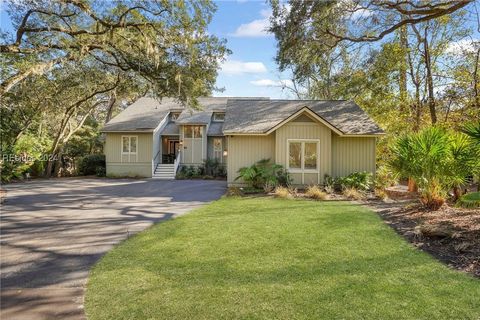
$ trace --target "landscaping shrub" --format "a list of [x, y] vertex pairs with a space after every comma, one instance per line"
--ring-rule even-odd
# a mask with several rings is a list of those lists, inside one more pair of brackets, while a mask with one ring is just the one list
[[0, 162], [1, 182], [3, 183], [7, 183], [13, 180], [22, 179], [23, 179], [25, 171], [26, 173], [29, 168], [30, 168], [30, 164], [25, 163], [21, 162], [15, 162], [5, 161], [1, 163]]
[[275, 188], [275, 184], [270, 181], [269, 181], [265, 182], [265, 183], [263, 187], [264, 192], [267, 193], [268, 193], [272, 192]]
[[314, 186], [308, 186], [306, 190], [305, 195], [309, 198], [317, 200], [325, 200], [327, 197], [327, 193], [322, 191], [317, 185], [312, 185]]
[[96, 176], [99, 177], [105, 177], [106, 175], [106, 168], [104, 167], [97, 167], [96, 170]]
[[368, 190], [371, 188], [372, 184], [372, 174], [364, 171], [365, 172], [354, 172], [345, 177], [343, 177], [339, 178], [337, 183], [341, 185], [342, 189], [349, 188], [354, 188], [358, 190]]
[[276, 187], [274, 193], [276, 197], [281, 198], [287, 199], [288, 198], [292, 198], [292, 195], [289, 189], [289, 188], [281, 186], [277, 186], [279, 187]]
[[352, 187], [348, 187], [343, 190], [343, 195], [349, 199], [357, 200], [361, 200], [365, 198], [365, 197], [364, 193], [357, 189]]
[[95, 175], [97, 172], [97, 168], [102, 168], [105, 170], [106, 166], [105, 161], [105, 156], [103, 155], [87, 155], [81, 159], [79, 170], [80, 174], [85, 175]]
[[327, 194], [332, 194], [335, 190], [335, 183], [336, 183], [335, 179], [327, 174], [325, 174], [324, 177], [324, 186], [325, 192], [329, 193]]
[[268, 183], [274, 186], [287, 186], [291, 183], [290, 177], [287, 171], [280, 165], [275, 164], [270, 162], [270, 159], [262, 159], [249, 167], [245, 167], [238, 169], [239, 176], [235, 178], [235, 180], [242, 179], [247, 185], [249, 187], [257, 189], [261, 189]]
[[464, 195], [459, 198], [456, 204], [457, 206], [467, 208], [480, 208], [480, 192], [472, 192]]
[[204, 161], [204, 170], [206, 175], [214, 176], [218, 176], [219, 175], [220, 163], [217, 159], [207, 159], [205, 160]]
[[375, 189], [384, 190], [389, 187], [393, 186], [398, 183], [398, 177], [399, 179], [398, 173], [397, 173], [392, 170], [387, 166], [384, 165], [379, 167], [376, 172], [376, 175], [374, 183]]
[[453, 188], [455, 193], [458, 197], [460, 186], [466, 182], [466, 178], [473, 173], [478, 165], [478, 155], [473, 143], [462, 133], [453, 133], [437, 127], [429, 127], [417, 133], [408, 134], [398, 139], [391, 148], [392, 158], [389, 164], [400, 176], [412, 178], [417, 183], [421, 190], [421, 201], [428, 208], [434, 210], [440, 208], [444, 201], [448, 191]]
[[241, 196], [242, 194], [242, 192], [240, 188], [238, 187], [229, 187], [227, 190], [227, 196]]

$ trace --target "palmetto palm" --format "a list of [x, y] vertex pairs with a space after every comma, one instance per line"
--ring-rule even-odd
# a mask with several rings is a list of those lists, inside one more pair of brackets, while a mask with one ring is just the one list
[[447, 190], [454, 186], [458, 188], [465, 180], [472, 167], [470, 143], [467, 137], [462, 134], [449, 134], [446, 130], [436, 127], [429, 127], [417, 133], [409, 134], [398, 139], [391, 149], [393, 154], [390, 166], [402, 176], [412, 177], [422, 190], [422, 201], [429, 207], [436, 208], [442, 203]]
[[476, 123], [474, 122], [473, 122], [465, 124], [461, 131], [469, 136], [479, 145], [480, 145], [480, 121]]
[[477, 190], [480, 191], [480, 121], [478, 122], [474, 122], [468, 123], [463, 127], [461, 131], [470, 137], [473, 143], [476, 160], [473, 165], [473, 173], [477, 178], [477, 184], [478, 182]]

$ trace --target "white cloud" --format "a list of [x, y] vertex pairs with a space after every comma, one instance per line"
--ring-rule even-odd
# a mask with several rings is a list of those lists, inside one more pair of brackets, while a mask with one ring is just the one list
[[254, 20], [250, 22], [245, 24], [241, 24], [232, 35], [232, 36], [239, 37], [266, 37], [271, 35], [267, 30], [269, 26], [269, 20], [265, 18], [266, 19], [262, 19]]
[[250, 83], [256, 86], [267, 87], [290, 87], [294, 86], [292, 81], [288, 79], [278, 80], [265, 79], [262, 79], [258, 80], [250, 81]]
[[269, 19], [271, 15], [271, 10], [263, 9], [260, 11], [260, 15], [264, 18], [255, 20], [245, 24], [241, 24], [232, 35], [236, 37], [267, 37], [272, 35], [267, 31], [269, 27], [270, 23], [269, 24]]
[[477, 40], [467, 39], [462, 39], [462, 40], [451, 42], [447, 45], [446, 52], [450, 54], [455, 54], [459, 55], [467, 53], [471, 53], [476, 51], [476, 46], [477, 48], [480, 44], [480, 40], [476, 39]]
[[251, 74], [266, 73], [267, 69], [265, 65], [261, 62], [245, 62], [237, 60], [226, 60], [221, 66], [221, 72], [225, 74], [234, 75], [249, 73]]

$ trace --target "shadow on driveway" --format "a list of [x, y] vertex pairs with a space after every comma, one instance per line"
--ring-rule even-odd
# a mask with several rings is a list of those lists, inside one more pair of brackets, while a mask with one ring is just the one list
[[94, 263], [117, 243], [157, 222], [177, 216], [208, 202], [215, 200], [225, 193], [226, 185], [225, 181], [179, 180], [166, 181], [149, 179], [144, 180], [78, 179], [52, 179], [7, 185], [7, 200], [2, 206], [0, 223], [1, 259], [1, 319], [83, 319], [83, 294], [89, 270]]

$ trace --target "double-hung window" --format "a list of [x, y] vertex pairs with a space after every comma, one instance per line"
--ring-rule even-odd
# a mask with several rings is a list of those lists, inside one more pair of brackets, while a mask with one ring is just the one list
[[291, 171], [307, 171], [318, 172], [318, 164], [319, 140], [288, 140], [287, 144], [288, 162], [288, 169]]
[[[138, 137], [136, 136], [122, 136], [122, 156], [127, 156], [128, 161], [132, 161], [134, 159], [136, 160], [137, 150], [137, 145]], [[134, 158], [132, 158], [133, 155]]]

